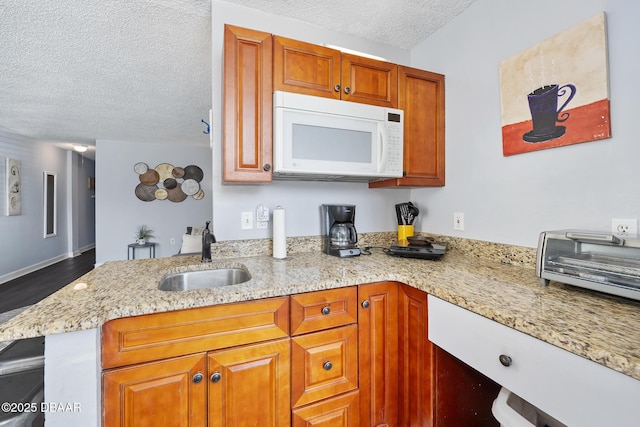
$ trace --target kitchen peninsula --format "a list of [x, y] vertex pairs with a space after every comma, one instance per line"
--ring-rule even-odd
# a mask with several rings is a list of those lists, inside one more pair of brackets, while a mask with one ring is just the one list
[[[108, 262], [49, 297], [0, 327], [0, 341], [46, 335], [45, 401], [85, 402], [81, 416], [96, 423], [100, 418], [100, 329], [109, 320], [141, 315], [297, 294], [385, 281], [400, 282], [487, 319], [588, 360], [599, 368], [606, 366], [607, 376], [629, 382], [636, 391], [640, 390], [640, 329], [640, 303], [555, 283], [547, 287], [540, 286], [532, 265], [535, 254], [532, 249], [511, 247], [488, 243], [449, 238], [447, 254], [437, 262], [391, 257], [374, 247], [371, 255], [342, 260], [319, 252], [319, 240], [311, 237], [289, 239], [288, 259], [280, 260], [268, 256], [269, 241], [214, 244], [213, 263], [201, 264], [198, 256], [183, 256], [167, 258]], [[252, 277], [248, 282], [231, 286], [182, 292], [167, 292], [156, 289], [160, 280], [169, 273], [223, 267], [235, 267], [248, 270]], [[393, 233], [372, 233], [361, 237], [362, 246], [386, 246]], [[51, 414], [51, 425], [76, 422], [80, 414]], [[233, 251], [243, 245], [254, 248], [253, 256], [235, 257]], [[73, 385], [76, 375], [83, 375], [83, 387]]]

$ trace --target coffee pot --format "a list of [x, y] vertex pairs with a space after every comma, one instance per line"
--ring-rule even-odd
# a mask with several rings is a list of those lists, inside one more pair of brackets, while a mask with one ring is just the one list
[[330, 232], [330, 245], [337, 247], [353, 247], [354, 244], [357, 243], [357, 233], [354, 225], [350, 223], [336, 223], [331, 226]]
[[340, 257], [350, 257], [360, 255], [360, 251], [356, 245], [358, 240], [357, 233], [354, 223], [355, 217], [355, 205], [321, 205], [321, 219], [323, 242], [323, 252], [332, 255]]

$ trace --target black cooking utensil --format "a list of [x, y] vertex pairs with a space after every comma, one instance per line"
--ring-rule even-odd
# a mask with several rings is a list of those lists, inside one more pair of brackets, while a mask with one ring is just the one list
[[404, 225], [402, 216], [401, 209], [399, 204], [396, 204], [395, 206], [397, 218], [397, 221], [398, 225]]
[[415, 219], [419, 214], [419, 209], [412, 202], [408, 202], [408, 216], [409, 220], [408, 224], [413, 225], [415, 221]]

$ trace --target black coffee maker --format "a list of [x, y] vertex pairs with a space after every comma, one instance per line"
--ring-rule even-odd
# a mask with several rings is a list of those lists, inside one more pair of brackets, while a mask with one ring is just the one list
[[341, 257], [348, 257], [359, 256], [361, 253], [356, 244], [358, 240], [356, 229], [354, 225], [355, 215], [355, 205], [321, 205], [321, 215], [323, 246], [323, 252], [330, 255]]

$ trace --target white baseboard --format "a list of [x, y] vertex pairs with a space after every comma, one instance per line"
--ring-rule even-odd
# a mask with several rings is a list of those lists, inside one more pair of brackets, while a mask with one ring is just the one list
[[63, 254], [58, 256], [26, 267], [0, 276], [0, 285], [7, 282], [41, 269], [48, 266], [52, 265], [65, 259], [69, 258], [68, 254]]

